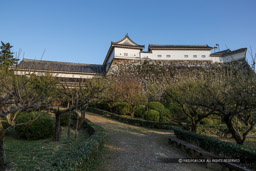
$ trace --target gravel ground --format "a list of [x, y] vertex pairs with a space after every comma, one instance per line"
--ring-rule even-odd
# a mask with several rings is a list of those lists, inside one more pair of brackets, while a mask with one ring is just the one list
[[176, 171], [174, 170], [181, 171], [198, 171], [209, 170], [204, 165], [185, 163], [187, 164], [173, 163], [167, 163], [168, 159], [173, 158], [185, 158], [189, 157], [186, 153], [168, 144], [168, 137], [173, 135], [173, 133], [169, 131], [157, 130], [144, 128], [126, 124], [116, 121], [97, 115], [91, 113], [87, 113], [86, 118], [98, 125], [102, 127], [106, 130], [106, 139], [103, 151], [102, 158], [102, 164], [98, 167], [98, 171]]

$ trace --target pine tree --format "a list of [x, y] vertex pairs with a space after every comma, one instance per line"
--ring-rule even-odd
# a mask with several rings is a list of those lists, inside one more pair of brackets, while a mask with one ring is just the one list
[[2, 46], [1, 44], [0, 49], [0, 65], [12, 66], [16, 64], [17, 64], [18, 60], [19, 59], [14, 58], [13, 53], [12, 51], [11, 53], [11, 48], [14, 47], [9, 44], [11, 43], [5, 43], [1, 41]]

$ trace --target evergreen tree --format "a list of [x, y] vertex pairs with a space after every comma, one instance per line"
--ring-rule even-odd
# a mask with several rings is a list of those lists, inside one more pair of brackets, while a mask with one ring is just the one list
[[5, 43], [1, 41], [0, 52], [0, 65], [12, 66], [13, 65], [17, 64], [18, 60], [19, 59], [14, 58], [13, 53], [12, 51], [11, 53], [11, 48], [14, 47], [9, 44], [11, 43]]

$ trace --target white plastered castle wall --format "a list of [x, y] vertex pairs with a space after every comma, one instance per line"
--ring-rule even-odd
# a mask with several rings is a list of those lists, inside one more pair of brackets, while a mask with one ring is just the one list
[[[211, 52], [210, 50], [153, 50], [150, 52], [144, 52], [138, 49], [119, 48], [115, 47], [109, 59], [107, 64], [111, 64], [111, 62], [114, 58], [127, 59], [143, 59], [162, 60], [188, 60], [188, 61], [192, 60], [211, 61], [214, 63], [224, 63], [242, 59], [246, 56], [244, 52], [242, 52], [235, 54], [223, 57], [212, 57], [210, 56]], [[107, 70], [109, 69], [109, 65], [107, 65]]]
[[71, 73], [60, 73], [52, 72], [48, 71], [50, 72], [40, 71], [15, 71], [15, 75], [28, 75], [35, 74], [37, 76], [47, 76], [45, 75], [49, 74], [54, 77], [65, 78], [74, 78], [87, 79], [98, 78], [102, 78], [102, 76], [101, 75], [91, 74], [87, 74]]
[[210, 53], [212, 52], [205, 50], [152, 50], [152, 54], [150, 57], [151, 59], [158, 60], [211, 60]]
[[130, 58], [128, 59], [135, 58], [140, 58], [140, 54], [141, 50], [139, 49], [133, 49], [123, 48], [115, 47], [115, 58]]

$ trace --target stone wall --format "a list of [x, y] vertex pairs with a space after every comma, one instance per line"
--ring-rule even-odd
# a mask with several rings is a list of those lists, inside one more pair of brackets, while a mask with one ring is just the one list
[[221, 63], [213, 63], [210, 61], [175, 61], [153, 60], [136, 60], [118, 59], [114, 59], [110, 68], [106, 76], [109, 77], [129, 76], [139, 78], [145, 80], [151, 79], [156, 81], [157, 80], [171, 79], [173, 81], [190, 77], [199, 77], [203, 75], [213, 74], [217, 72], [223, 72], [232, 65], [239, 65], [239, 66], [243, 65], [249, 67], [245, 60], [235, 61], [237, 62], [223, 64]]
[[107, 74], [106, 75], [106, 79], [110, 81], [117, 80], [123, 80], [134, 81], [138, 82], [142, 85], [144, 92], [154, 92], [153, 100], [160, 98], [165, 89], [169, 86], [177, 82], [186, 80], [190, 79], [197, 80], [215, 77], [219, 73], [223, 74], [230, 73], [226, 71], [228, 71], [231, 66], [239, 66], [239, 70], [241, 69], [240, 65], [248, 71], [249, 66], [245, 60], [237, 61], [236, 62], [223, 64], [224, 63], [213, 63], [210, 61], [180, 61], [146, 60], [134, 60], [114, 59], [112, 64]]

